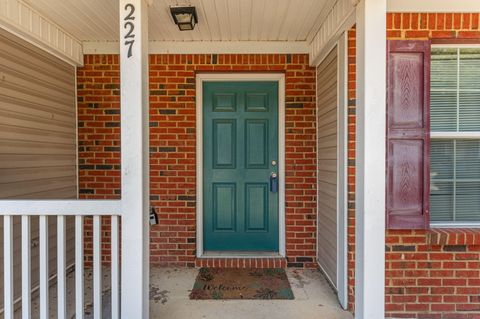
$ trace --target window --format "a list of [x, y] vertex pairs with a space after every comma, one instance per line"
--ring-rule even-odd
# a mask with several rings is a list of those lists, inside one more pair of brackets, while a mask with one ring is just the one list
[[480, 47], [469, 47], [448, 48], [433, 47], [431, 58], [431, 107], [430, 114], [431, 120], [430, 179], [430, 211], [432, 224], [437, 223], [455, 225], [480, 224]]

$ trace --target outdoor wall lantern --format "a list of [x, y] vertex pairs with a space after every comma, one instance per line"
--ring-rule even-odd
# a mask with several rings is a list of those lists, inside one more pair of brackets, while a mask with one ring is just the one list
[[182, 7], [176, 6], [172, 6], [174, 7], [170, 7], [170, 11], [175, 23], [179, 28], [180, 31], [186, 31], [193, 30], [195, 26], [198, 22], [198, 16], [197, 18], [196, 8], [193, 6]]

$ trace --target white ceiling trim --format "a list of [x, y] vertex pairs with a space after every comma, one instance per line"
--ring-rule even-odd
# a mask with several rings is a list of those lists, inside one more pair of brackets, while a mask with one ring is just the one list
[[355, 22], [355, 8], [358, 1], [352, 0], [338, 0], [329, 13], [312, 41], [310, 45], [310, 65], [314, 66], [318, 65], [333, 47], [336, 43], [337, 40], [343, 32], [351, 27]]
[[[305, 41], [212, 41], [149, 41], [149, 53], [152, 54], [240, 54], [293, 53], [309, 53], [310, 45]], [[84, 54], [119, 54], [119, 42], [83, 42], [83, 50]]]
[[465, 13], [480, 12], [480, 0], [411, 0], [387, 0], [387, 11], [392, 12], [463, 12]]
[[83, 55], [81, 42], [66, 32], [54, 23], [43, 16], [25, 4], [17, 0], [0, 0], [0, 27], [15, 35], [73, 65], [83, 65]]

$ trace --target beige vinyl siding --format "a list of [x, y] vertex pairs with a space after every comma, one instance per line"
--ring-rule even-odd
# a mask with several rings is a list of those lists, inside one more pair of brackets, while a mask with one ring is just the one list
[[318, 186], [318, 218], [317, 255], [319, 264], [335, 286], [337, 285], [337, 142], [337, 114], [338, 110], [337, 85], [337, 51], [335, 47], [331, 52], [317, 68], [317, 118]]
[[[76, 139], [75, 68], [66, 63], [15, 37], [0, 29], [0, 199], [77, 199]], [[14, 273], [15, 299], [21, 296], [21, 230], [20, 217], [15, 217], [14, 222]], [[31, 222], [31, 251], [32, 287], [37, 286], [39, 276], [38, 217], [32, 217]], [[50, 271], [52, 275], [56, 273], [56, 217], [49, 217], [49, 251]], [[74, 222], [73, 218], [67, 218], [67, 265], [72, 264], [74, 260]], [[0, 273], [3, 273], [3, 218], [0, 216]], [[3, 308], [3, 276], [0, 276], [0, 308]]]

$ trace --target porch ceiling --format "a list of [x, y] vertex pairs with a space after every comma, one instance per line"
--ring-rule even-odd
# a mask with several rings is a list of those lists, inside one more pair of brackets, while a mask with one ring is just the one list
[[[153, 0], [153, 4], [149, 11], [149, 36], [151, 40], [164, 41], [304, 41], [310, 42], [313, 38], [335, 1], [333, 0], [188, 0]], [[22, 0], [27, 4], [44, 16], [54, 21], [64, 30], [81, 41], [118, 41], [118, 0]], [[194, 31], [188, 32], [180, 32], [170, 16], [169, 9], [173, 5], [196, 5], [199, 21]]]

